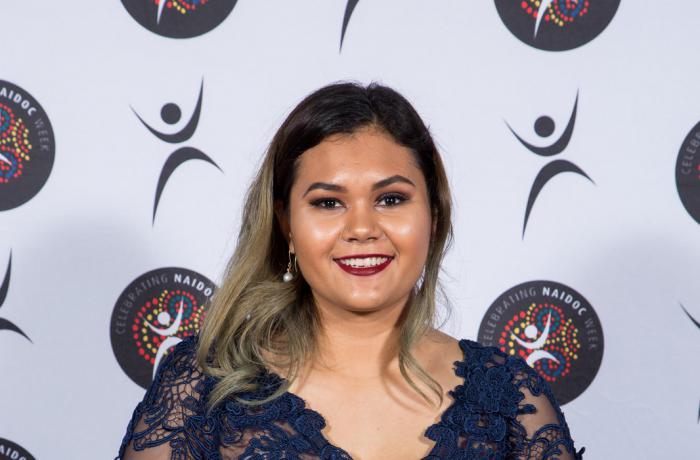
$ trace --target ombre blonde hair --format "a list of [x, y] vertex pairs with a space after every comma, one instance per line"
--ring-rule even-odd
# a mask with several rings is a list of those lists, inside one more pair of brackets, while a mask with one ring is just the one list
[[[407, 100], [391, 88], [374, 83], [366, 86], [354, 83], [337, 83], [322, 88], [309, 95], [290, 113], [273, 138], [257, 175], [247, 191], [236, 249], [226, 268], [221, 285], [212, 298], [199, 338], [197, 360], [206, 373], [218, 379], [207, 402], [210, 409], [231, 396], [243, 404], [256, 405], [270, 401], [285, 393], [307, 359], [315, 355], [320, 322], [310, 287], [300, 273], [291, 283], [281, 281], [288, 263], [288, 242], [275, 215], [275, 206], [289, 213], [289, 193], [296, 176], [297, 159], [305, 152], [333, 134], [349, 134], [369, 126], [383, 130], [399, 144], [410, 149], [425, 178], [428, 189], [434, 229], [425, 267], [412, 292], [401, 316], [398, 360], [402, 376], [421, 397], [430, 403], [430, 398], [416, 384], [412, 376], [416, 376], [442, 400], [443, 389], [419, 364], [410, 351], [415, 343], [436, 324], [437, 295], [444, 295], [438, 277], [442, 260], [452, 240], [451, 201], [448, 183], [441, 159], [427, 127]], [[270, 365], [286, 370], [286, 376], [279, 388], [266, 399], [248, 400], [239, 396], [243, 393], [256, 390], [256, 377]]]

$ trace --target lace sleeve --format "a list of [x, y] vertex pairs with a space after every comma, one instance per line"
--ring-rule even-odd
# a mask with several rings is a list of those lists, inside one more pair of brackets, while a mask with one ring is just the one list
[[580, 460], [585, 449], [576, 452], [566, 421], [547, 382], [533, 369], [522, 360], [518, 359], [510, 362], [514, 377], [513, 382], [524, 398], [518, 404], [518, 414], [509, 428], [509, 440], [511, 447], [509, 459], [518, 460]]
[[196, 454], [202, 444], [210, 440], [211, 433], [203, 436], [204, 427], [197, 427], [206, 423], [203, 416], [204, 408], [203, 388], [205, 380], [202, 371], [195, 364], [195, 342], [193, 338], [188, 338], [176, 346], [162, 362], [154, 379], [143, 400], [136, 407], [119, 451], [118, 460], [187, 460], [200, 457]]

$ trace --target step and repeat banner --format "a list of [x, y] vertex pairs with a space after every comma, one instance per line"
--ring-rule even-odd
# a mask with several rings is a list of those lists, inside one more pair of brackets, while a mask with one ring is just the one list
[[0, 123], [0, 460], [113, 458], [133, 409], [152, 380], [155, 367], [175, 344], [198, 330], [236, 241], [243, 195], [272, 136], [290, 109], [308, 93], [335, 80], [379, 81], [405, 94], [430, 126], [447, 166], [455, 205], [455, 242], [445, 261], [443, 279], [451, 304], [442, 329], [457, 338], [470, 338], [522, 357], [552, 385], [578, 446], [586, 446], [587, 458], [692, 458], [700, 440], [700, 120], [699, 3], [691, 1], [653, 2], [614, 0], [121, 0], [1, 2]]

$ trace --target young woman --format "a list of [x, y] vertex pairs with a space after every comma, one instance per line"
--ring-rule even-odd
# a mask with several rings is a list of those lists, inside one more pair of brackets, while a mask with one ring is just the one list
[[118, 456], [126, 460], [253, 459], [351, 459], [360, 460], [453, 459], [578, 459], [583, 451], [576, 453], [565, 419], [545, 381], [522, 360], [467, 340], [456, 340], [434, 328], [439, 267], [452, 236], [450, 194], [444, 168], [428, 129], [406, 99], [388, 87], [345, 83], [329, 85], [311, 94], [294, 109], [276, 133], [258, 174], [247, 193], [238, 243], [221, 286], [216, 293], [199, 336], [183, 340], [164, 360], [143, 401], [136, 408]]

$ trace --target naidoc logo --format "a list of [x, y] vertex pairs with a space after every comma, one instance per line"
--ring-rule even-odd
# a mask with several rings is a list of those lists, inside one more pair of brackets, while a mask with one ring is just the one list
[[25, 449], [21, 446], [11, 441], [6, 439], [0, 438], [0, 460], [35, 460], [35, 457], [32, 455]]
[[[530, 190], [526, 205], [522, 231], [522, 239], [525, 233], [532, 209], [537, 198], [545, 185], [558, 174], [568, 172], [580, 175], [594, 183], [592, 179], [579, 167], [571, 161], [562, 159], [555, 159], [543, 166], [535, 178]], [[579, 97], [577, 93], [571, 114], [564, 130], [557, 139], [550, 141], [547, 145], [537, 146], [527, 141], [520, 135], [506, 122], [507, 126], [518, 141], [531, 152], [539, 156], [548, 157], [557, 155], [563, 152], [569, 144], [573, 133], [575, 124]], [[535, 133], [540, 137], [545, 138], [551, 137], [555, 130], [555, 122], [550, 116], [542, 115], [535, 120], [533, 128]]]
[[599, 35], [609, 24], [615, 15], [619, 6], [620, 0], [495, 0], [495, 5], [499, 15], [506, 26], [515, 36], [523, 42], [538, 49], [550, 51], [561, 51], [573, 49], [588, 43]]
[[341, 31], [340, 46], [340, 51], [342, 51], [342, 48], [347, 29], [351, 18], [356, 6], [359, 2], [359, 0], [347, 0]]
[[573, 400], [585, 391], [595, 378], [602, 361], [604, 343], [603, 332], [598, 316], [589, 302], [577, 291], [560, 283], [549, 281], [531, 281], [516, 286], [508, 290], [495, 300], [486, 313], [479, 328], [478, 341], [486, 346], [494, 346], [509, 355], [521, 357], [549, 383], [559, 404], [565, 404]]
[[138, 277], [126, 287], [116, 302], [111, 319], [111, 344], [117, 360], [124, 372], [136, 383], [145, 389], [149, 386], [157, 370], [159, 364], [171, 349], [185, 338], [198, 333], [205, 315], [205, 308], [216, 287], [207, 277], [188, 269], [171, 267], [152, 270]]
[[36, 195], [47, 181], [53, 166], [55, 151], [55, 142], [53, 130], [47, 115], [41, 106], [28, 92], [9, 82], [0, 80], [0, 211], [12, 209], [24, 204]]
[[700, 122], [698, 122], [688, 134], [682, 144], [677, 159], [675, 171], [676, 183], [681, 202], [689, 214], [696, 222], [700, 223]]
[[[154, 201], [152, 217], [152, 224], [155, 223], [156, 212], [166, 183], [175, 170], [186, 161], [193, 160], [202, 160], [212, 165], [221, 171], [221, 169], [210, 157], [200, 150], [193, 147], [185, 146], [177, 149], [170, 154], [161, 170], [157, 184]], [[162, 141], [172, 144], [182, 143], [190, 139], [194, 134], [198, 125], [202, 107], [203, 93], [203, 81], [202, 81], [197, 102], [192, 114], [183, 128], [173, 133], [166, 133], [157, 130], [150, 125], [132, 108], [132, 110], [141, 123], [155, 136]], [[181, 117], [181, 109], [177, 104], [170, 102], [162, 106], [160, 115], [163, 122], [172, 125], [178, 123]]]
[[[684, 307], [682, 303], [680, 306], [692, 323], [699, 329], [700, 329], [700, 321], [699, 321], [692, 316], [685, 307]], [[700, 407], [699, 405], [698, 412], [698, 418], [697, 420], [699, 424], [700, 422]]]
[[159, 35], [171, 38], [191, 38], [207, 33], [222, 23], [228, 16], [236, 5], [237, 0], [122, 0], [123, 5], [129, 13], [137, 22], [150, 31]]

